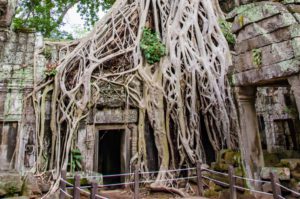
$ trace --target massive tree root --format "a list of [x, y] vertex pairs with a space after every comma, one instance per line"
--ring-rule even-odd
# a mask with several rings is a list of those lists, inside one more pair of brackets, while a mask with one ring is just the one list
[[[173, 168], [188, 167], [194, 165], [197, 160], [206, 160], [204, 147], [202, 141], [203, 132], [200, 121], [204, 120], [209, 139], [216, 152], [223, 148], [233, 148], [237, 147], [238, 132], [235, 108], [226, 76], [227, 69], [230, 64], [230, 55], [227, 43], [218, 25], [218, 18], [222, 15], [217, 1], [199, 0], [117, 0], [110, 11], [95, 27], [88, 37], [82, 39], [75, 49], [71, 50], [67, 47], [62, 51], [69, 52], [59, 63], [58, 71], [53, 84], [51, 111], [52, 151], [54, 155], [51, 159], [53, 167], [66, 169], [70, 152], [80, 122], [86, 118], [101, 96], [101, 88], [106, 85], [119, 86], [125, 89], [127, 97], [127, 106], [134, 106], [140, 108], [138, 151], [137, 162], [143, 170], [147, 170], [145, 141], [143, 124], [148, 117], [153, 130], [160, 163], [160, 170], [164, 171]], [[167, 49], [167, 55], [158, 63], [149, 65], [144, 58], [140, 49], [140, 43], [144, 27], [150, 27], [156, 31]], [[160, 172], [152, 185], [152, 189], [161, 189], [174, 191], [173, 182], [163, 181], [176, 174]]]

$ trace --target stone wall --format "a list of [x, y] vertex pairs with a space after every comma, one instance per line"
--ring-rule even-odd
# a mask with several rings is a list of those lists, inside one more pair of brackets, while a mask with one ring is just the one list
[[[16, 4], [17, 0], [0, 0], [0, 7], [1, 11], [0, 20], [0, 163], [0, 170], [20, 170], [25, 164], [29, 167], [33, 166], [35, 160], [34, 159], [35, 120], [33, 106], [31, 100], [25, 100], [33, 88], [33, 84], [42, 78], [45, 62], [44, 58], [40, 56], [35, 56], [39, 49], [43, 48], [43, 39], [40, 35], [33, 32], [15, 32], [10, 29], [10, 25], [15, 12]], [[27, 123], [23, 127], [22, 121]], [[25, 155], [26, 153], [31, 155]]]
[[260, 128], [260, 132], [263, 149], [267, 150], [270, 153], [278, 151], [291, 150], [298, 150], [298, 146], [300, 142], [300, 135], [299, 122], [297, 110], [293, 96], [289, 87], [259, 87], [257, 93], [256, 106], [256, 110], [258, 118]]
[[[20, 138], [20, 131], [21, 121], [24, 116], [29, 117], [32, 113], [33, 115], [32, 106], [24, 107], [24, 100], [28, 94], [32, 91], [34, 81], [38, 81], [39, 77], [41, 77], [42, 67], [39, 71], [38, 66], [34, 71], [34, 53], [37, 49], [42, 47], [43, 45], [41, 37], [37, 34], [30, 32], [26, 33], [9, 31], [9, 29], [5, 29], [0, 32], [0, 89], [0, 119], [2, 131], [1, 130], [0, 149], [0, 158], [2, 163], [0, 169], [3, 170], [15, 168], [15, 166], [11, 160], [14, 156], [14, 159], [18, 154], [18, 138]], [[26, 141], [26, 137], [24, 137]]]
[[[292, 117], [291, 111], [287, 109], [286, 105], [285, 96], [293, 96], [295, 102], [293, 107], [300, 110], [300, 81], [299, 77], [300, 67], [300, 23], [299, 18], [300, 14], [299, 5], [299, 1], [294, 0], [284, 1], [261, 1], [239, 0], [240, 5], [227, 15], [227, 20], [233, 22], [232, 27], [232, 31], [236, 36], [235, 52], [233, 56], [234, 64], [230, 75], [229, 75], [232, 85], [236, 87], [235, 90], [239, 113], [239, 117], [241, 128], [240, 142], [240, 147], [248, 177], [255, 178], [260, 178], [260, 171], [264, 166], [265, 160], [263, 148], [269, 151], [280, 150], [298, 150], [299, 127], [295, 127], [299, 120], [299, 116], [296, 115]], [[291, 133], [291, 129], [297, 129], [295, 133]]]
[[299, 6], [291, 0], [289, 3], [283, 4], [276, 2], [265, 1], [241, 6], [229, 14], [228, 18], [233, 20], [233, 31], [237, 36], [237, 42], [235, 46], [234, 67], [233, 83], [237, 86], [257, 85], [261, 85], [279, 80], [295, 74], [299, 73], [300, 69], [300, 63], [299, 59], [300, 53], [300, 39], [299, 41], [300, 34], [299, 13], [290, 9]]

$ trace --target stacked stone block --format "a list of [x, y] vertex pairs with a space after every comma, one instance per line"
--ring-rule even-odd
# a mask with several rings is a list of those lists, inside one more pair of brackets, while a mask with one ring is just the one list
[[[300, 63], [299, 59], [300, 55], [300, 25], [298, 19], [299, 13], [292, 12], [291, 8], [296, 8], [293, 10], [297, 12], [298, 2], [289, 2], [285, 1], [281, 3], [265, 1], [244, 5], [239, 7], [229, 14], [229, 19], [233, 19], [233, 31], [237, 36], [237, 42], [235, 46], [236, 55], [234, 57], [234, 62], [235, 68], [233, 77], [233, 81], [236, 86], [241, 86], [256, 84], [263, 84], [296, 74], [300, 71], [299, 67]], [[257, 58], [255, 58], [255, 54], [257, 54]]]
[[[30, 32], [13, 32], [8, 29], [2, 29], [0, 32], [0, 129], [0, 159], [1, 163], [0, 170], [11, 170], [16, 169], [17, 164], [23, 164], [20, 162], [16, 162], [16, 158], [19, 154], [19, 143], [21, 128], [20, 129], [23, 116], [30, 117], [34, 112], [27, 109], [29, 108], [24, 106], [24, 100], [28, 94], [32, 91], [34, 82], [38, 80], [41, 75], [41, 71], [37, 64], [34, 69], [34, 64], [39, 63], [34, 60], [40, 57], [35, 57], [34, 55], [38, 48], [42, 47], [41, 40], [37, 34]], [[21, 139], [27, 139], [26, 136]]]

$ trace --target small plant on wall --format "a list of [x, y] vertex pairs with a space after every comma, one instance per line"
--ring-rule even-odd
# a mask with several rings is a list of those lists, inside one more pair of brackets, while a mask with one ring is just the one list
[[79, 149], [78, 148], [74, 148], [76, 149], [71, 150], [71, 154], [69, 163], [68, 164], [70, 172], [81, 171], [82, 169], [82, 167], [81, 162], [83, 158], [81, 153]]
[[252, 52], [252, 59], [253, 63], [257, 68], [261, 67], [262, 63], [262, 50], [260, 49], [253, 49]]
[[160, 61], [161, 58], [166, 55], [166, 49], [165, 45], [161, 42], [156, 32], [153, 30], [149, 28], [144, 28], [143, 34], [140, 46], [144, 55], [144, 56], [148, 63], [152, 65], [153, 64]]

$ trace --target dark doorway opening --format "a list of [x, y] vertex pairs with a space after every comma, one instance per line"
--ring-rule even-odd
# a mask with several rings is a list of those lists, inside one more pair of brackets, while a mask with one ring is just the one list
[[202, 143], [205, 151], [206, 159], [206, 163], [210, 165], [211, 163], [216, 161], [216, 152], [213, 147], [209, 138], [205, 123], [203, 114], [200, 121], [201, 123], [200, 129], [202, 137], [201, 138]]
[[145, 135], [147, 151], [147, 157], [148, 167], [149, 171], [156, 171], [159, 169], [158, 154], [158, 152], [155, 143], [154, 131], [150, 124], [147, 114], [146, 113], [145, 128]]
[[[99, 148], [98, 155], [99, 153], [98, 160], [98, 172], [103, 174], [104, 175], [109, 175], [120, 174], [122, 170], [121, 167], [121, 143], [122, 137], [124, 133], [124, 130], [102, 130], [100, 131], [99, 132]], [[103, 178], [103, 183], [106, 184], [112, 184], [121, 183], [123, 179], [119, 176], [115, 176], [117, 177], [109, 177]]]

